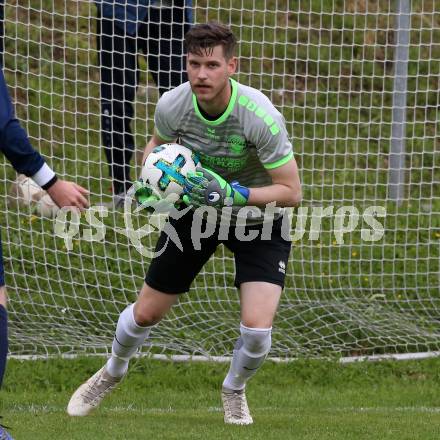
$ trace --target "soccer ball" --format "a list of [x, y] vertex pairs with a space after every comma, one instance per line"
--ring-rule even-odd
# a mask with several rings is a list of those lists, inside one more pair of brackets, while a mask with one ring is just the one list
[[152, 188], [156, 195], [163, 199], [172, 194], [178, 196], [182, 195], [185, 179], [188, 172], [194, 172], [199, 163], [199, 159], [197, 155], [189, 149], [179, 144], [164, 144], [154, 148], [147, 157], [141, 172], [141, 180]]
[[8, 197], [8, 206], [17, 209], [30, 207], [33, 212], [46, 217], [54, 217], [59, 209], [58, 207], [48, 194], [38, 185], [30, 177], [20, 174], [10, 187]]

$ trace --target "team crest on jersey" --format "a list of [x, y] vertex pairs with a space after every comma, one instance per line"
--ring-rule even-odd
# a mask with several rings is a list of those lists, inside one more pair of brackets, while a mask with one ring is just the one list
[[245, 138], [239, 135], [231, 135], [227, 138], [227, 142], [232, 153], [236, 154], [240, 154], [242, 153], [246, 146], [246, 142]]

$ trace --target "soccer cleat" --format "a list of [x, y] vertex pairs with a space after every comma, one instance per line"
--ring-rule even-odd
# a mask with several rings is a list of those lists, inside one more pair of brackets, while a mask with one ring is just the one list
[[86, 416], [95, 408], [100, 404], [105, 395], [115, 388], [122, 378], [114, 378], [108, 374], [104, 366], [87, 381], [84, 383], [75, 391], [70, 400], [67, 407], [67, 413], [71, 416]]
[[245, 390], [232, 390], [222, 387], [222, 398], [224, 410], [224, 421], [226, 424], [245, 425], [253, 424], [253, 420], [250, 414], [245, 394]]

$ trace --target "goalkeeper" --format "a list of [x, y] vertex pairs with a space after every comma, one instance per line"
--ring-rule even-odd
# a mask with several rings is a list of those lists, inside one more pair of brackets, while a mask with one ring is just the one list
[[[88, 205], [87, 195], [88, 191], [75, 183], [62, 180], [58, 178], [39, 153], [33, 149], [25, 131], [20, 125], [15, 116], [13, 106], [7, 88], [2, 69], [0, 69], [0, 150], [11, 163], [16, 171], [32, 177], [35, 182], [48, 192], [54, 201], [59, 207], [70, 206], [80, 209], [85, 209]], [[7, 330], [7, 319], [6, 306], [7, 300], [2, 255], [1, 238], [0, 240], [0, 387], [4, 374], [8, 349]]]
[[[194, 208], [206, 205], [221, 209], [232, 202], [234, 214], [238, 215], [238, 208], [254, 206], [253, 217], [245, 229], [257, 238], [240, 242], [233, 220], [227, 237], [219, 235], [219, 228], [214, 235], [201, 239], [201, 249], [194, 249], [191, 233], [193, 217], [198, 210], [190, 210], [177, 219], [169, 219], [170, 223], [175, 229], [183, 246], [182, 252], [170, 240], [164, 251], [151, 262], [137, 301], [120, 314], [112, 347], [112, 355], [104, 367], [77, 389], [71, 398], [67, 410], [72, 416], [85, 416], [100, 403], [103, 397], [118, 384], [126, 373], [129, 361], [148, 336], [152, 327], [160, 321], [178, 300], [179, 295], [188, 291], [193, 280], [221, 242], [234, 253], [236, 268], [235, 284], [240, 293], [241, 311], [240, 336], [236, 343], [229, 371], [223, 383], [221, 392], [226, 423], [244, 425], [253, 423], [246, 401], [245, 385], [262, 364], [270, 350], [272, 325], [284, 284], [285, 274], [291, 246], [281, 235], [282, 208], [273, 222], [270, 239], [263, 239], [262, 234], [264, 217], [261, 208], [274, 202], [280, 207], [296, 206], [301, 200], [301, 187], [296, 163], [283, 118], [266, 96], [256, 89], [240, 84], [231, 78], [237, 67], [237, 60], [234, 54], [236, 40], [229, 28], [218, 23], [211, 22], [194, 26], [186, 35], [187, 65], [188, 82], [164, 94], [158, 102], [155, 114], [155, 133], [146, 148], [144, 158], [159, 144], [177, 141], [199, 154], [203, 168], [187, 177], [183, 201]], [[163, 231], [157, 243], [157, 249], [162, 249], [168, 240]], [[154, 202], [154, 196], [147, 193], [146, 202]], [[240, 219], [236, 216], [232, 219], [238, 224]]]

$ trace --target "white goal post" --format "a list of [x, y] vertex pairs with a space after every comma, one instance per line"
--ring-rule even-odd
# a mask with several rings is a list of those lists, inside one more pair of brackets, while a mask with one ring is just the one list
[[[286, 285], [274, 327], [271, 357], [278, 359], [330, 356], [343, 357], [393, 355], [406, 357], [436, 354], [440, 349], [440, 3], [430, 0], [411, 2], [279, 0], [194, 0], [194, 22], [216, 19], [230, 25], [239, 39], [237, 80], [263, 91], [284, 115], [300, 169], [304, 195], [303, 206], [292, 215], [293, 244]], [[67, 238], [55, 235], [56, 220], [43, 218], [31, 209], [8, 204], [8, 190], [16, 175], [6, 160], [0, 159], [0, 218], [7, 283], [10, 296], [10, 352], [18, 357], [108, 353], [118, 315], [136, 296], [149, 261], [124, 234], [124, 212], [110, 210], [93, 228], [83, 214]], [[6, 0], [4, 7], [4, 71], [19, 118], [34, 144], [61, 176], [90, 188], [92, 204], [108, 201], [111, 183], [100, 135], [100, 79], [96, 41], [96, 6], [90, 0]], [[218, 357], [229, 355], [238, 333], [239, 315], [238, 291], [233, 287], [234, 271], [232, 255], [222, 246], [204, 268], [190, 291], [159, 326], [155, 327], [143, 352], [155, 355]], [[152, 119], [158, 93], [143, 57], [132, 125], [138, 151], [142, 150], [153, 128]], [[135, 220], [138, 227], [149, 218], [142, 216]], [[152, 232], [145, 240], [154, 241], [157, 234]], [[137, 173], [134, 157], [132, 175]]]

